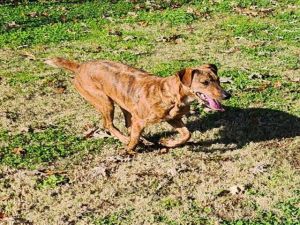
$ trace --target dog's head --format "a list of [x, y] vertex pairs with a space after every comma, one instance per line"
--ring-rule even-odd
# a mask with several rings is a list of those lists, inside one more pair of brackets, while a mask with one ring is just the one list
[[211, 109], [220, 111], [224, 111], [224, 110], [220, 102], [222, 100], [229, 99], [232, 95], [221, 88], [219, 77], [217, 75], [217, 67], [213, 64], [207, 64], [197, 68], [187, 68], [182, 70], [178, 72], [178, 76], [180, 80], [183, 85], [189, 88], [193, 95], [197, 100], [201, 100], [207, 107]]

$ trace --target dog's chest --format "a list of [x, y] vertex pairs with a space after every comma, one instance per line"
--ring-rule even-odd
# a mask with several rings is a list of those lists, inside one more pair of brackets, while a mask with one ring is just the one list
[[167, 117], [165, 118], [170, 119], [172, 119], [178, 117], [180, 117], [187, 113], [188, 113], [189, 109], [189, 105], [183, 104], [185, 103], [178, 104], [176, 103], [169, 111]]

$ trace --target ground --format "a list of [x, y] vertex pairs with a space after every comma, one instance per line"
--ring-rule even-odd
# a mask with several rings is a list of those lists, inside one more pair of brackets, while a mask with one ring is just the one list
[[[163, 1], [76, 1], [62, 1], [35, 1], [1, 5], [0, 60], [0, 224], [227, 224], [235, 225], [252, 224], [299, 224], [300, 218], [300, 117], [300, 58], [299, 1], [238, 0], [232, 1], [191, 1], [185, 0]], [[49, 67], [42, 62], [56, 55], [78, 61], [105, 59], [120, 61], [160, 76], [174, 75], [181, 68], [209, 63], [216, 64], [225, 89], [230, 91], [234, 97], [224, 103], [227, 111], [206, 113], [198, 104], [193, 105], [193, 113], [184, 119], [193, 134], [187, 145], [173, 149], [139, 146], [137, 156], [133, 158], [122, 155], [124, 147], [121, 143], [103, 132], [100, 115], [76, 91], [71, 82], [73, 74]], [[146, 128], [144, 136], [153, 141], [166, 136], [176, 135], [167, 124], [163, 123]], [[124, 121], [118, 109], [115, 114], [117, 126], [125, 132]]]

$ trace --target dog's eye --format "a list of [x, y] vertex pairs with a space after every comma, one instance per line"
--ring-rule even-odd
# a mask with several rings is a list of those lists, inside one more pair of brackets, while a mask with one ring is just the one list
[[206, 86], [209, 84], [209, 81], [207, 80], [201, 83]]

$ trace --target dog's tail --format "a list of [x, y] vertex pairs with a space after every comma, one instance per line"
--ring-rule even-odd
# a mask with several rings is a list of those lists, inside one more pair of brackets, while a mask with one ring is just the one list
[[71, 71], [75, 73], [77, 72], [80, 66], [80, 64], [72, 61], [67, 60], [62, 58], [56, 57], [57, 58], [48, 59], [44, 62], [47, 64], [54, 67], [63, 68]]

